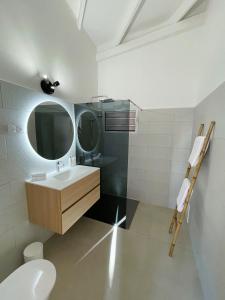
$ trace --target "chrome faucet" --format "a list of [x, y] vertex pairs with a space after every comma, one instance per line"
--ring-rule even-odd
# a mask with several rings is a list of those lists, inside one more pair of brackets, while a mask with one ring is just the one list
[[56, 166], [56, 168], [57, 172], [60, 172], [64, 165], [62, 161], [57, 161]]

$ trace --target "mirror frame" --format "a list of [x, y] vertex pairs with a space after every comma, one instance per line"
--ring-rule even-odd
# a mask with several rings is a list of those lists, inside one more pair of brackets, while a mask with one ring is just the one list
[[[70, 113], [66, 107], [62, 104], [56, 101], [50, 100], [44, 100], [35, 105], [29, 113], [27, 117], [26, 126], [26, 134], [27, 140], [33, 152], [41, 158], [48, 161], [52, 161], [53, 162], [61, 159], [67, 155], [71, 150], [73, 146], [75, 147], [74, 143], [75, 141], [75, 134], [76, 134], [75, 130], [74, 121]], [[57, 105], [61, 106], [68, 114], [71, 120], [73, 131], [73, 133], [71, 145], [66, 153], [62, 156], [56, 159], [52, 159], [46, 158], [40, 155], [34, 148], [30, 141], [29, 134], [29, 123], [30, 117], [33, 112], [38, 106], [43, 104], [47, 102], [50, 102]]]

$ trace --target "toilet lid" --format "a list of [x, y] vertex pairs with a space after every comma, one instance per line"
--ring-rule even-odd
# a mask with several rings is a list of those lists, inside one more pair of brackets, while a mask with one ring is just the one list
[[15, 299], [32, 300], [41, 300], [46, 299], [49, 295], [54, 286], [56, 278], [56, 270], [54, 266], [50, 261], [42, 259], [38, 259], [29, 262], [23, 265], [5, 279], [0, 285], [0, 299], [9, 300]]

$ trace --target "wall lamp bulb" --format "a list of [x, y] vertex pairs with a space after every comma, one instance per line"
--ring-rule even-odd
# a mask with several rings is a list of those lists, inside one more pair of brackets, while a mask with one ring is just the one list
[[53, 84], [54, 87], [58, 87], [60, 85], [59, 81], [55, 81]]

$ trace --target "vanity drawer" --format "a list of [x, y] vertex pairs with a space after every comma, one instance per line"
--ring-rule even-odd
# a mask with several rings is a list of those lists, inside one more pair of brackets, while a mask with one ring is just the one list
[[97, 171], [89, 175], [70, 186], [62, 191], [61, 196], [61, 211], [63, 212], [75, 203], [77, 202], [84, 196], [93, 189], [100, 184], [100, 170], [97, 170]]
[[97, 186], [90, 192], [71, 207], [66, 211], [62, 214], [62, 234], [64, 234], [80, 217], [84, 215], [86, 211], [98, 201], [100, 197], [100, 186]]

